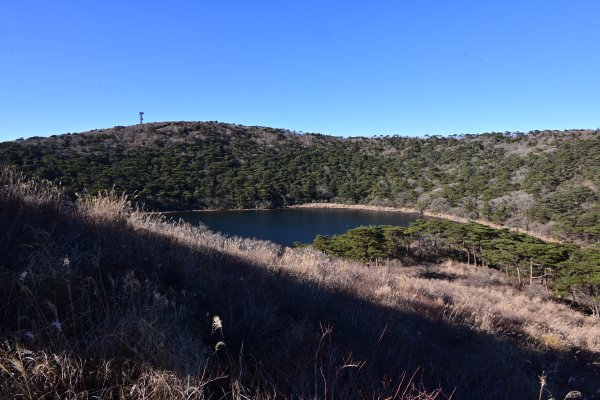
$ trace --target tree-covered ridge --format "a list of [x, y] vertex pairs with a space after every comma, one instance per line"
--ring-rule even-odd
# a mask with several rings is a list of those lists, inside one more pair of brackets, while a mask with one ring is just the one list
[[506, 229], [495, 229], [476, 223], [465, 224], [436, 220], [420, 220], [408, 227], [394, 226], [363, 226], [349, 230], [343, 234], [331, 237], [318, 235], [313, 242], [313, 246], [329, 255], [353, 259], [377, 266], [380, 263], [387, 264], [390, 260], [407, 258], [439, 263], [449, 259], [470, 264], [495, 268], [517, 278], [519, 283], [525, 285], [542, 284], [545, 288], [588, 308], [594, 316], [600, 316], [600, 247], [582, 248], [573, 244], [548, 243], [524, 234], [511, 232]]
[[313, 134], [301, 134], [279, 129], [243, 126], [213, 122], [175, 122], [148, 124], [0, 143], [0, 162], [20, 166], [26, 173], [61, 182], [68, 192], [94, 191], [109, 188], [135, 193], [149, 208], [168, 209], [212, 208], [271, 208], [315, 201], [327, 201], [409, 207], [490, 221], [552, 235], [558, 238], [592, 242], [600, 239], [600, 205], [598, 194], [600, 183], [600, 131], [582, 130], [517, 133], [492, 133], [462, 136], [413, 138], [397, 136], [383, 136], [371, 138], [344, 138]]

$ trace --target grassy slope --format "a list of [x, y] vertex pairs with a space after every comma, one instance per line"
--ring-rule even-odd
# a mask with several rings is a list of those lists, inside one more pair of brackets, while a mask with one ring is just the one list
[[0, 175], [0, 299], [4, 307], [0, 316], [0, 389], [3, 397], [78, 396], [177, 398], [238, 397], [363, 398], [367, 397], [438, 398], [437, 389], [458, 399], [537, 398], [538, 376], [545, 370], [552, 392], [560, 399], [571, 389], [579, 389], [590, 398], [600, 388], [596, 369], [600, 352], [600, 322], [545, 299], [543, 294], [517, 290], [497, 272], [456, 264], [371, 269], [339, 260], [331, 260], [312, 250], [284, 249], [269, 243], [224, 237], [188, 226], [171, 224], [131, 209], [126, 199], [112, 195], [82, 198], [76, 203], [67, 202], [52, 184], [23, 180], [11, 170], [3, 169]]
[[29, 174], [60, 181], [71, 192], [86, 190], [92, 193], [115, 186], [117, 190], [135, 192], [148, 206], [166, 209], [275, 207], [317, 201], [327, 201], [409, 207], [466, 218], [482, 219], [563, 239], [586, 241], [600, 240], [600, 132], [583, 130], [534, 132], [524, 135], [487, 134], [445, 138], [433, 137], [424, 139], [400, 137], [354, 138], [346, 139], [313, 134], [296, 134], [285, 130], [216, 123], [171, 122], [112, 128], [78, 134], [0, 143], [0, 162], [17, 165]]

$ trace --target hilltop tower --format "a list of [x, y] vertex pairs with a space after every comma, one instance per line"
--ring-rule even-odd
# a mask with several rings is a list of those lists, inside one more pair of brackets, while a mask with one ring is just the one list
[[144, 112], [139, 112], [140, 122], [140, 124], [143, 124], [143, 118]]

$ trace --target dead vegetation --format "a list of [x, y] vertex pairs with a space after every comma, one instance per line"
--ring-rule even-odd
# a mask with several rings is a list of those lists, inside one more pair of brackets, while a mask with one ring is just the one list
[[549, 300], [541, 293], [516, 289], [501, 273], [456, 263], [370, 268], [340, 260], [331, 260], [314, 250], [284, 248], [270, 243], [227, 237], [134, 210], [127, 197], [110, 193], [81, 197], [74, 203], [64, 200], [59, 189], [43, 181], [28, 180], [6, 167], [0, 173], [0, 335], [0, 395], [4, 398], [257, 398], [330, 398], [473, 399], [538, 398], [540, 376], [544, 376], [543, 398], [549, 398], [548, 390], [563, 399], [571, 390], [580, 390], [586, 398], [594, 398], [600, 388], [597, 372], [600, 348], [600, 322]]

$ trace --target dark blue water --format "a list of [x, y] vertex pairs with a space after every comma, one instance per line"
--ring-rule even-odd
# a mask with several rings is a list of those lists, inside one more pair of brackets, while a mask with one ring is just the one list
[[418, 219], [419, 215], [393, 212], [341, 209], [280, 209], [276, 210], [269, 210], [190, 212], [168, 214], [167, 218], [181, 219], [194, 225], [201, 223], [207, 226], [213, 231], [217, 231], [226, 234], [271, 241], [283, 245], [291, 245], [295, 242], [311, 243], [317, 235], [331, 235], [343, 233], [349, 229], [363, 225], [395, 225], [406, 226]]

